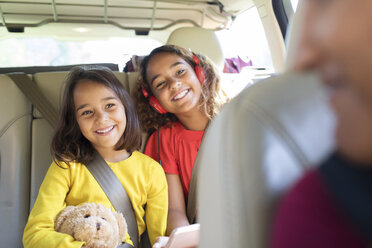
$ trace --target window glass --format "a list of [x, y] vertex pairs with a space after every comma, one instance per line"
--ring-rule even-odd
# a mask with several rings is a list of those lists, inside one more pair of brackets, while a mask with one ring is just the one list
[[103, 40], [79, 41], [65, 41], [44, 37], [38, 38], [16, 38], [0, 39], [0, 67], [44, 66], [51, 66], [77, 64], [92, 63], [117, 63], [121, 71], [126, 62], [130, 59], [132, 55], [146, 55], [154, 48], [160, 46], [160, 42], [155, 40], [142, 38], [111, 38]]
[[[273, 72], [273, 66], [272, 59], [268, 44], [262, 23], [256, 8], [252, 7], [238, 16], [232, 25], [228, 30], [223, 30], [216, 32], [222, 46], [223, 51], [225, 58], [225, 67], [224, 72], [221, 77], [222, 79], [222, 87], [230, 97], [234, 97], [244, 88], [261, 78], [266, 77]], [[235, 58], [236, 66], [238, 67], [243, 65], [245, 67], [238, 68], [237, 73], [227, 73], [226, 64], [230, 58]], [[236, 62], [236, 60], [241, 60], [244, 62]], [[231, 71], [236, 72], [236, 70]]]
[[258, 13], [257, 9], [253, 7], [238, 16], [232, 25], [228, 30], [222, 30], [217, 32], [217, 35], [221, 43], [225, 57], [228, 58], [239, 56], [242, 58], [249, 58], [252, 62], [252, 66], [258, 67], [273, 68], [271, 56], [261, 20]]

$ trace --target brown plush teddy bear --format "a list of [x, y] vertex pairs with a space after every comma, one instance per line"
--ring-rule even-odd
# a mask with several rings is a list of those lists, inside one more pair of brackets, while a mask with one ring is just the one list
[[127, 224], [122, 214], [117, 212], [112, 211], [101, 204], [90, 203], [86, 203], [78, 206], [68, 206], [58, 214], [55, 220], [55, 230], [73, 236], [76, 240], [85, 242], [87, 248], [114, 248], [121, 244], [124, 241], [127, 230]]

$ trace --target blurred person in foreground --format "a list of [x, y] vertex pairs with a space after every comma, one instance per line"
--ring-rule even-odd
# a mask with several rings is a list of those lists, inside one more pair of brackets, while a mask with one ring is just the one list
[[296, 51], [294, 66], [296, 70], [303, 71], [315, 70], [321, 74], [324, 84], [329, 88], [331, 96], [331, 105], [337, 117], [337, 126], [335, 136], [338, 150], [333, 154], [316, 169], [309, 172], [292, 188], [282, 200], [276, 214], [270, 241], [270, 246], [275, 248], [308, 247], [371, 247], [372, 242], [372, 66], [372, 30], [372, 0], [304, 0], [304, 19], [299, 47]]

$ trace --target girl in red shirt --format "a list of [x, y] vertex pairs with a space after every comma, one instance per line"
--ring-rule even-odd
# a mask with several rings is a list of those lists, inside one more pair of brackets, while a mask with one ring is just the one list
[[220, 87], [220, 79], [216, 70], [212, 63], [204, 56], [180, 47], [171, 45], [165, 45], [155, 49], [143, 59], [140, 69], [140, 80], [136, 94], [139, 116], [143, 131], [153, 133], [146, 144], [145, 153], [161, 163], [166, 173], [169, 191], [169, 208], [167, 233], [169, 234], [174, 228], [190, 224], [186, 214], [186, 208], [193, 165], [206, 127], [209, 121], [214, 118], [222, 106], [228, 99]]

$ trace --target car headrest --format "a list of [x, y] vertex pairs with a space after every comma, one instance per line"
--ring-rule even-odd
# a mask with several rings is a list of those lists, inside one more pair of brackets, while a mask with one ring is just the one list
[[213, 121], [207, 131], [198, 155], [199, 170], [199, 219], [202, 227], [199, 247], [266, 247], [271, 216], [277, 200], [305, 171], [316, 165], [334, 149], [333, 131], [335, 122], [333, 114], [328, 105], [328, 95], [316, 75], [302, 75], [294, 73], [285, 73], [259, 82], [247, 88], [223, 108], [221, 112]]
[[166, 43], [173, 45], [177, 45], [190, 50], [197, 53], [201, 53], [206, 56], [214, 62], [218, 69], [222, 71], [224, 64], [224, 58], [221, 45], [214, 31], [209, 30], [198, 27], [184, 27], [175, 30], [171, 33]]
[[[64, 88], [64, 82], [69, 72], [67, 71], [58, 71], [56, 72], [43, 72], [34, 74], [33, 77], [34, 80], [42, 92], [46, 97], [54, 108], [54, 109], [59, 110], [62, 98]], [[119, 80], [124, 86], [129, 93], [130, 91], [127, 79], [126, 73], [114, 71], [114, 73]], [[42, 118], [41, 113], [36, 109], [34, 109], [34, 118]]]

